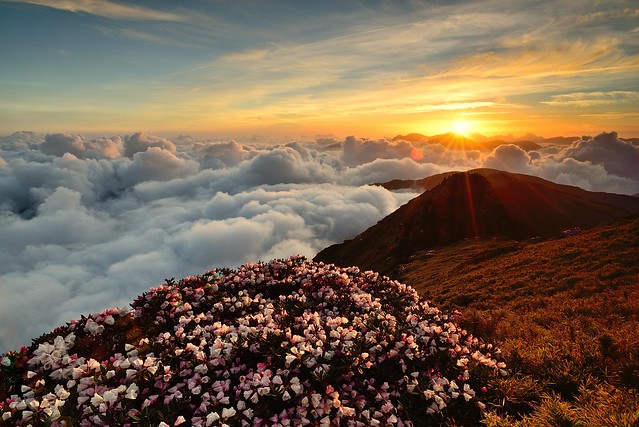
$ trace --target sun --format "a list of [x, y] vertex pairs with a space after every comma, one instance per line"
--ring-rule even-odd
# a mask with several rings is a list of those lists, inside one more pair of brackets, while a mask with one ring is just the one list
[[457, 134], [464, 135], [468, 134], [471, 130], [472, 126], [470, 122], [465, 120], [457, 120], [452, 122], [452, 131]]

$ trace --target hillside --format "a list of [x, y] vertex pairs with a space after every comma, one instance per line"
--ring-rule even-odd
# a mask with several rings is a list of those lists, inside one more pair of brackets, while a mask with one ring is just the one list
[[[416, 252], [425, 249], [447, 245], [469, 238], [492, 236], [502, 236], [514, 239], [523, 239], [539, 236], [553, 236], [565, 229], [577, 227], [586, 228], [604, 224], [639, 212], [639, 199], [629, 196], [606, 193], [590, 192], [576, 187], [557, 184], [536, 177], [488, 169], [477, 169], [466, 172], [441, 174], [424, 180], [420, 184], [431, 188], [353, 239], [329, 247], [320, 252], [314, 259], [341, 265], [355, 265], [389, 274]], [[396, 187], [402, 184], [395, 182]]]
[[[575, 425], [580, 418], [589, 426], [635, 426], [639, 421], [639, 323], [639, 215], [617, 223], [592, 229], [573, 236], [543, 240], [515, 241], [508, 239], [494, 239], [465, 241], [441, 248], [416, 252], [402, 268], [400, 279], [415, 288], [421, 295], [448, 310], [462, 309], [462, 325], [482, 337], [496, 343], [502, 349], [516, 376], [501, 382], [499, 389], [503, 400], [502, 417], [493, 419], [494, 425], [512, 425], [517, 414], [532, 414], [537, 421], [521, 425], [561, 425], [539, 423], [552, 409], [557, 419], [565, 419], [565, 425]], [[512, 417], [508, 423], [502, 424], [508, 416]]]
[[130, 310], [114, 308], [83, 317], [35, 340], [32, 345], [2, 356], [0, 367], [0, 424], [10, 426], [180, 426], [286, 426], [309, 425], [435, 426], [449, 421], [466, 425], [477, 425], [487, 404], [494, 404], [489, 382], [508, 374], [497, 350], [458, 328], [453, 318], [420, 299], [413, 289], [372, 272], [363, 272], [355, 268], [341, 269], [296, 257], [267, 263], [249, 264], [234, 270], [222, 269], [177, 281], [172, 279], [140, 296]]

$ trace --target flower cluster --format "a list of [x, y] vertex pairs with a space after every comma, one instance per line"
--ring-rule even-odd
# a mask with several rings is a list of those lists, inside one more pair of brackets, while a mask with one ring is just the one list
[[424, 424], [454, 410], [480, 413], [484, 406], [479, 396], [486, 391], [488, 378], [506, 374], [497, 349], [483, 344], [456, 326], [453, 319], [421, 300], [412, 288], [372, 272], [311, 262], [299, 256], [267, 263], [248, 264], [235, 270], [216, 270], [151, 289], [132, 304], [133, 310], [111, 309], [73, 322], [35, 341], [30, 348], [2, 357], [0, 400], [0, 422], [9, 425], [39, 425], [260, 426], [318, 425], [323, 426], [408, 426]]

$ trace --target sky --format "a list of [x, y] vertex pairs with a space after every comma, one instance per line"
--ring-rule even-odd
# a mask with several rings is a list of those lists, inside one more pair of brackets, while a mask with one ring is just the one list
[[272, 0], [111, 1], [107, 0], [0, 0], [0, 136], [19, 131], [80, 133], [95, 136], [145, 132], [171, 137], [185, 134], [220, 138], [259, 135], [269, 137], [331, 135], [341, 138], [351, 135], [375, 138], [415, 132], [431, 135], [459, 128], [484, 134], [592, 135], [616, 130], [623, 137], [639, 136], [639, 8], [635, 1], [542, 0], [526, 1], [483, 0], [463, 1], [394, 1], [328, 0], [319, 2]]

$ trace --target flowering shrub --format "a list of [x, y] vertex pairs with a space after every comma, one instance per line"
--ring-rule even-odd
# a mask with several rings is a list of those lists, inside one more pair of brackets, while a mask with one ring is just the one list
[[132, 305], [133, 310], [110, 309], [73, 322], [34, 341], [32, 346], [4, 356], [1, 363], [0, 418], [6, 425], [237, 426], [287, 426], [308, 425], [331, 426], [405, 426], [435, 424], [446, 416], [480, 417], [484, 404], [479, 400], [491, 378], [505, 374], [505, 364], [495, 359], [499, 352], [458, 328], [451, 318], [420, 300], [414, 289], [374, 273], [353, 268], [344, 269], [295, 257], [268, 263], [248, 264], [236, 270], [213, 270], [201, 276], [171, 281], [140, 296]]

